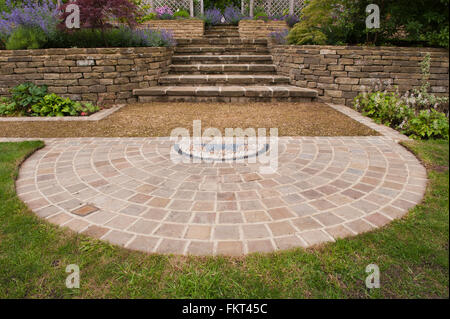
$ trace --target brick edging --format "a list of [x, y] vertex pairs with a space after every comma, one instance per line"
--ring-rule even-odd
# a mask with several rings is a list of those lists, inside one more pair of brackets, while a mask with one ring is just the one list
[[75, 116], [53, 117], [0, 117], [0, 122], [48, 122], [63, 121], [61, 122], [70, 121], [99, 121], [104, 119], [116, 112], [126, 105], [122, 104], [120, 105], [116, 105], [110, 108], [101, 110], [95, 113], [88, 116]]

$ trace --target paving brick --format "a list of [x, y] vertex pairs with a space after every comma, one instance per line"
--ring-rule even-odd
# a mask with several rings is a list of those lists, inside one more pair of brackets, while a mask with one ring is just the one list
[[[260, 174], [258, 164], [219, 163], [175, 164], [169, 161], [172, 142], [165, 138], [69, 139], [46, 140], [46, 147], [38, 151], [22, 165], [17, 182], [17, 192], [23, 195], [22, 200], [39, 215], [56, 224], [64, 225], [75, 231], [133, 249], [148, 252], [201, 255], [225, 254], [234, 255], [310, 246], [368, 231], [388, 224], [390, 220], [404, 216], [411, 207], [421, 201], [426, 184], [422, 175], [413, 172], [426, 172], [417, 159], [387, 137], [298, 137], [280, 138], [279, 169], [272, 174]], [[90, 213], [89, 205], [99, 209]], [[54, 186], [54, 179], [58, 180], [58, 186]]]

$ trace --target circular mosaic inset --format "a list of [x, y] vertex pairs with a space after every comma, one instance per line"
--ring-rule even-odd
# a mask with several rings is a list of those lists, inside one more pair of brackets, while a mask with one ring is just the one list
[[207, 143], [205, 140], [199, 141], [192, 141], [190, 140], [184, 141], [174, 144], [174, 149], [178, 154], [189, 157], [193, 159], [197, 159], [205, 161], [218, 161], [220, 162], [241, 160], [259, 156], [265, 153], [270, 149], [269, 144], [265, 143], [252, 142], [246, 141], [231, 143], [225, 141], [219, 140], [210, 140]]

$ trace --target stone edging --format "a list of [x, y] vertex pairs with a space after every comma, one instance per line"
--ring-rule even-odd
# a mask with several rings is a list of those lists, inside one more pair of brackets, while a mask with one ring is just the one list
[[338, 105], [329, 103], [325, 103], [325, 104], [338, 111], [358, 122], [374, 130], [383, 136], [390, 138], [396, 142], [409, 140], [409, 137], [387, 126], [380, 124], [375, 123], [373, 120], [346, 106], [342, 105]]
[[95, 113], [88, 116], [77, 116], [55, 117], [6, 117], [4, 118], [0, 117], [0, 122], [43, 122], [66, 121], [99, 121], [104, 119], [119, 110], [126, 105], [120, 104], [107, 109], [100, 110], [100, 111]]

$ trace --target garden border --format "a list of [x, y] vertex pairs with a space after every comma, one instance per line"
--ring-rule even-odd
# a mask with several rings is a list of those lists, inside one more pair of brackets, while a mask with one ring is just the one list
[[0, 117], [0, 122], [37, 122], [35, 121], [43, 122], [66, 121], [99, 121], [104, 119], [121, 109], [126, 104], [117, 105], [110, 107], [112, 108], [103, 109], [88, 116], [74, 116], [52, 117]]

